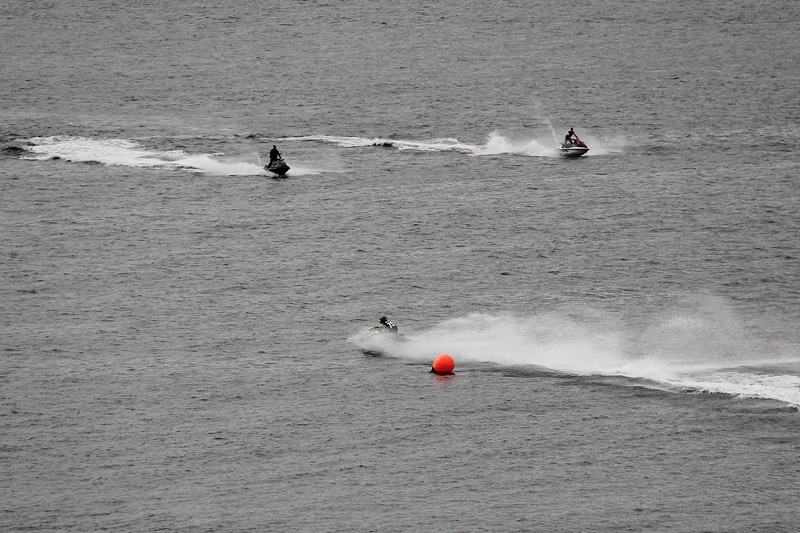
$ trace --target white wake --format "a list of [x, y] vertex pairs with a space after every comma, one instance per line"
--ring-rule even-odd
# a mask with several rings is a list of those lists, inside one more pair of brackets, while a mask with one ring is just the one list
[[[504, 365], [531, 366], [576, 375], [621, 376], [648, 380], [671, 389], [717, 392], [740, 396], [778, 400], [800, 408], [800, 355], [796, 346], [777, 351], [760, 349], [758, 340], [749, 338], [727, 309], [711, 313], [701, 310], [656, 317], [645, 327], [620, 325], [618, 321], [598, 318], [594, 312], [579, 317], [571, 313], [553, 313], [528, 316], [474, 314], [446, 321], [420, 333], [404, 331], [407, 343], [385, 343], [377, 347], [386, 355], [417, 360], [431, 361], [441, 353], [449, 353], [458, 363], [483, 362]], [[349, 340], [363, 349], [375, 349], [363, 335], [356, 335]]]
[[[27, 138], [24, 148], [30, 154], [23, 158], [33, 160], [43, 160], [60, 159], [71, 162], [96, 163], [111, 166], [120, 166], [140, 168], [155, 168], [178, 169], [212, 175], [231, 176], [275, 176], [263, 169], [258, 153], [247, 156], [227, 156], [223, 154], [191, 154], [181, 150], [159, 151], [145, 148], [135, 141], [124, 139], [103, 139], [63, 136]], [[319, 174], [322, 170], [305, 166], [294, 166], [287, 175], [292, 176]]]

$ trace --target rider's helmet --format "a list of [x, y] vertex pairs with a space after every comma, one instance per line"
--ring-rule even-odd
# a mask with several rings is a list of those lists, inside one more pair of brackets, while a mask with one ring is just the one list
[[387, 317], [385, 316], [381, 316], [380, 319], [379, 318], [381, 324], [382, 324], [386, 323], [387, 319]]

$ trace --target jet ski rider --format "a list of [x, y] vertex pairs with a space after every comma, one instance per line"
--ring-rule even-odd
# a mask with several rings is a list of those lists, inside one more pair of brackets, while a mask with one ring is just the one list
[[388, 320], [386, 316], [381, 316], [379, 320], [380, 320], [380, 326], [382, 330], [397, 334], [398, 332], [398, 328], [392, 321]]
[[277, 149], [276, 145], [273, 145], [273, 146], [269, 153], [270, 160], [269, 165], [271, 165], [279, 159], [283, 158], [282, 157], [280, 153]]
[[574, 128], [571, 127], [565, 137], [565, 141], [564, 144], [567, 145], [572, 144], [573, 141], [578, 141], [579, 139], [577, 135], [574, 131]]

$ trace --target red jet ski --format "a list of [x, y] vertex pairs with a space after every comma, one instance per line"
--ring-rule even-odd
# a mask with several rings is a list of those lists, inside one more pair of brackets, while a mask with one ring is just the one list
[[579, 139], [574, 140], [576, 141], [560, 144], [557, 149], [560, 154], [565, 157], [578, 157], [583, 155], [589, 151], [589, 149], [585, 142]]

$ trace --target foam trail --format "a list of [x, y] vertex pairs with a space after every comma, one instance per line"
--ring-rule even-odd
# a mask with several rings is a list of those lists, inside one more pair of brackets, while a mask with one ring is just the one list
[[78, 137], [54, 136], [50, 137], [39, 137], [28, 139], [25, 149], [34, 155], [25, 158], [35, 160], [61, 159], [74, 162], [99, 163], [111, 166], [150, 167], [168, 167], [174, 164], [175, 160], [189, 155], [181, 151], [172, 151], [162, 152], [146, 150], [133, 141], [122, 139], [105, 139], [101, 140]]
[[535, 139], [530, 139], [517, 141], [511, 140], [497, 132], [493, 132], [488, 136], [486, 144], [482, 145], [461, 142], [454, 138], [442, 138], [422, 141], [379, 138], [367, 138], [355, 137], [319, 136], [292, 137], [280, 139], [282, 141], [313, 141], [333, 144], [347, 148], [370, 147], [378, 146], [393, 147], [399, 150], [409, 150], [431, 152], [453, 151], [475, 156], [480, 156], [506, 154], [513, 154], [540, 157], [557, 157], [558, 154], [554, 148], [548, 148]]
[[656, 319], [645, 329], [622, 326], [612, 320], [589, 314], [578, 316], [554, 313], [522, 318], [509, 315], [493, 315], [475, 314], [444, 322], [429, 330], [413, 335], [406, 333], [407, 342], [398, 344], [357, 335], [349, 340], [363, 349], [381, 352], [396, 357], [432, 361], [439, 353], [448, 353], [459, 362], [484, 362], [502, 365], [527, 365], [575, 375], [621, 376], [648, 380], [660, 388], [719, 392], [744, 397], [774, 399], [800, 408], [800, 356], [795, 349], [765, 357], [754, 357], [755, 349], [743, 334], [740, 326], [727, 310], [712, 307]]
[[[390, 346], [389, 354], [396, 356], [417, 359], [430, 359], [440, 353], [448, 353], [462, 361], [491, 362], [506, 365], [534, 365], [565, 372], [584, 374], [600, 373], [625, 363], [618, 354], [617, 339], [608, 335], [590, 336], [574, 323], [556, 321], [548, 317], [536, 317], [529, 319], [520, 319], [507, 315], [496, 316], [479, 314], [474, 314], [466, 317], [447, 321], [430, 330], [417, 335], [407, 335], [408, 342]], [[358, 336], [352, 340], [359, 344]]]
[[[135, 142], [127, 139], [100, 139], [77, 137], [54, 136], [30, 138], [26, 142], [25, 150], [30, 153], [25, 159], [36, 160], [60, 159], [72, 162], [97, 163], [112, 166], [147, 168], [179, 169], [206, 174], [228, 176], [273, 176], [264, 170], [260, 160], [260, 154], [255, 154], [259, 164], [254, 163], [252, 159], [245, 161], [232, 157], [225, 157], [219, 154], [190, 154], [181, 150], [163, 151], [145, 149]], [[312, 168], [291, 168], [289, 175], [301, 175], [316, 174], [323, 171]]]
[[479, 146], [460, 142], [456, 139], [450, 138], [444, 138], [422, 141], [402, 140], [379, 138], [343, 137], [332, 136], [306, 136], [302, 137], [292, 137], [280, 139], [282, 141], [314, 141], [335, 144], [339, 146], [349, 148], [379, 146], [393, 147], [399, 150], [410, 150], [436, 152], [445, 151], [456, 151], [471, 154], [477, 154], [483, 149]]
[[[454, 138], [441, 138], [421, 141], [380, 138], [372, 138], [333, 136], [325, 135], [281, 138], [280, 141], [309, 141], [333, 144], [346, 148], [379, 147], [392, 147], [396, 149], [429, 152], [453, 151], [475, 156], [510, 154], [534, 157], [560, 157], [556, 147], [558, 143], [556, 131], [548, 120], [547, 124], [553, 140], [541, 141], [535, 138], [517, 140], [511, 139], [495, 131], [488, 135], [486, 144], [482, 145], [461, 142]], [[607, 139], [591, 135], [582, 135], [581, 138], [589, 144], [590, 150], [586, 155], [601, 156], [623, 152], [627, 142], [622, 136]]]
[[776, 375], [765, 374], [757, 371], [752, 372], [738, 371], [723, 371], [710, 374], [706, 376], [688, 377], [668, 381], [673, 387], [694, 390], [730, 394], [734, 396], [776, 400], [800, 409], [800, 376], [788, 374]]
[[[229, 176], [252, 176], [261, 175], [273, 177], [279, 176], [264, 169], [259, 157], [259, 164], [249, 162], [237, 161], [231, 158], [225, 158], [206, 155], [196, 155], [175, 161], [176, 166], [206, 174]], [[289, 171], [283, 176], [287, 177], [291, 177], [320, 174], [325, 171], [320, 169], [309, 167], [301, 167], [293, 165]]]

